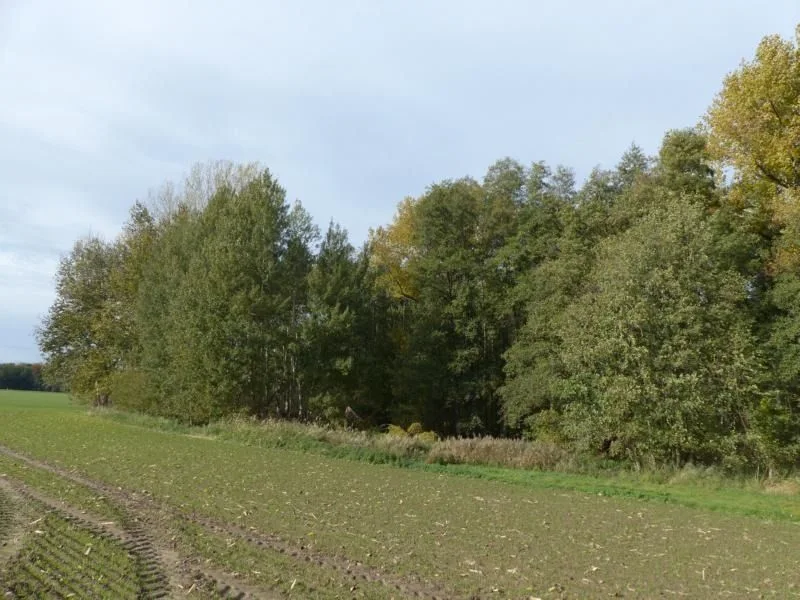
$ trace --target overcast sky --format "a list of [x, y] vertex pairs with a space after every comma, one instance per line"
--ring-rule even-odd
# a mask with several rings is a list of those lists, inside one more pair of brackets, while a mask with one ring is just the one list
[[260, 161], [276, 174], [292, 199], [299, 198], [322, 226], [335, 217], [360, 244], [370, 228], [390, 221], [396, 203], [407, 195], [419, 195], [433, 181], [466, 175], [481, 177], [492, 161], [505, 156], [572, 166], [581, 179], [596, 164], [611, 168], [631, 141], [654, 153], [665, 130], [695, 124], [717, 92], [725, 74], [751, 55], [762, 36], [773, 33], [792, 36], [800, 15], [798, 0], [696, 1], [377, 0], [233, 1], [178, 0], [122, 2], [0, 0], [0, 362], [39, 359], [32, 331], [54, 298], [53, 278], [58, 260], [79, 236], [91, 232], [111, 238], [117, 233], [132, 202], [168, 179], [178, 181], [194, 162], [211, 160]]

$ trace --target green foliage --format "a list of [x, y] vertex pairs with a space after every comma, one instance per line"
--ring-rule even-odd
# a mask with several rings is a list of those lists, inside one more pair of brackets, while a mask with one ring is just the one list
[[672, 130], [665, 135], [660, 151], [655, 171], [660, 184], [676, 195], [684, 194], [698, 199], [707, 198], [707, 205], [718, 204], [712, 201], [717, 198], [715, 187], [715, 172], [711, 165], [711, 158], [707, 149], [707, 137], [698, 131], [693, 129]]
[[49, 385], [45, 382], [43, 374], [43, 365], [39, 363], [5, 363], [0, 365], [0, 389], [58, 391], [58, 386]]
[[612, 170], [594, 169], [580, 186], [570, 168], [504, 158], [491, 165], [482, 181], [466, 178], [436, 182], [418, 197], [403, 199], [391, 224], [371, 231], [367, 245], [356, 251], [344, 230], [332, 222], [322, 237], [301, 204], [289, 204], [275, 176], [257, 165], [212, 164], [195, 168], [182, 188], [167, 186], [147, 205], [136, 203], [122, 232], [112, 243], [90, 237], [79, 241], [58, 268], [56, 298], [39, 332], [46, 381], [67, 386], [77, 397], [200, 424], [235, 414], [348, 424], [362, 430], [391, 422], [414, 423], [411, 435], [518, 436], [641, 464], [713, 464], [729, 470], [779, 471], [798, 467], [800, 396], [800, 160], [798, 156], [800, 57], [797, 43], [770, 36], [759, 45], [754, 59], [728, 75], [702, 126], [668, 131], [656, 157], [632, 144]]
[[696, 205], [684, 200], [663, 202], [631, 229], [600, 244], [596, 266], [585, 283], [582, 295], [568, 308], [559, 331], [563, 344], [561, 355], [566, 374], [561, 380], [569, 400], [563, 431], [577, 443], [599, 448], [607, 438], [617, 441], [613, 449], [639, 460], [650, 456], [657, 461], [718, 460], [730, 452], [749, 426], [740, 415], [747, 414], [757, 401], [761, 367], [747, 315], [738, 308], [746, 301], [746, 283], [716, 251], [715, 231]]
[[71, 253], [61, 260], [56, 277], [56, 299], [37, 334], [42, 353], [48, 358], [47, 377], [51, 383], [63, 385], [76, 396], [96, 401], [108, 392], [108, 378], [114, 370], [119, 359], [118, 348], [114, 347], [116, 336], [110, 321], [113, 317], [114, 304], [110, 288], [111, 271], [119, 264], [112, 246], [97, 238], [89, 237], [76, 242]]
[[116, 372], [111, 375], [109, 385], [110, 394], [116, 408], [144, 413], [156, 411], [157, 398], [153, 383], [149, 374], [140, 370], [130, 369]]

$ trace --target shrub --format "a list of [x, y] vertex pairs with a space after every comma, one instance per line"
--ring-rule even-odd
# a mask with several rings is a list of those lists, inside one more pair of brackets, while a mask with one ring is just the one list
[[408, 433], [401, 427], [396, 425], [390, 424], [387, 429], [387, 435], [394, 437], [407, 437]]
[[420, 434], [424, 432], [424, 429], [421, 423], [415, 422], [408, 427], [407, 432], [410, 435], [415, 436]]
[[529, 439], [548, 441], [556, 443], [560, 443], [564, 441], [561, 432], [561, 415], [556, 411], [551, 409], [547, 409], [530, 416], [526, 420], [526, 434]]
[[423, 431], [415, 435], [415, 439], [428, 444], [433, 444], [437, 441], [438, 437], [435, 432], [431, 431]]
[[149, 378], [144, 372], [136, 370], [128, 370], [115, 373], [109, 378], [109, 389], [111, 402], [115, 407], [125, 410], [143, 412], [150, 412], [155, 402], [155, 391]]

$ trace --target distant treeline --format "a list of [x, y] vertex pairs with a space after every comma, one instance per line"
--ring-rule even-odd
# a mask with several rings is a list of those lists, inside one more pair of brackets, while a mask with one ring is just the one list
[[0, 389], [39, 391], [58, 391], [58, 386], [45, 383], [42, 376], [42, 365], [38, 363], [0, 363]]
[[800, 52], [796, 43], [768, 36], [753, 59], [728, 76], [700, 126], [667, 132], [656, 157], [632, 145], [613, 170], [595, 169], [579, 187], [570, 168], [501, 159], [481, 179], [441, 180], [419, 197], [402, 200], [392, 223], [372, 231], [363, 248], [353, 248], [345, 231], [333, 224], [321, 235], [300, 203], [290, 204], [274, 176], [263, 167], [220, 164], [197, 168], [180, 189], [167, 186], [147, 202], [136, 202], [118, 239], [81, 238], [59, 267], [56, 300], [38, 333], [50, 380], [66, 384], [77, 396], [197, 423], [234, 413], [339, 422], [349, 405], [364, 423], [419, 423], [442, 434], [527, 436], [645, 464], [698, 462], [737, 470], [795, 468], [800, 457]]

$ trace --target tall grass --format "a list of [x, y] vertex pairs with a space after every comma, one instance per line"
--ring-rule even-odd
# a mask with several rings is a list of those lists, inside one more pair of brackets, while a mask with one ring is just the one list
[[563, 447], [551, 442], [487, 437], [480, 438], [450, 438], [435, 442], [428, 453], [426, 462], [444, 464], [474, 464], [533, 470], [564, 471], [576, 469], [575, 455]]
[[513, 472], [540, 472], [578, 475], [611, 481], [625, 489], [646, 486], [692, 487], [713, 490], [731, 488], [793, 496], [800, 495], [800, 479], [791, 476], [780, 480], [768, 480], [744, 474], [729, 474], [716, 467], [686, 465], [682, 467], [662, 466], [643, 469], [627, 463], [578, 453], [552, 442], [487, 437], [434, 440], [424, 435], [392, 435], [280, 420], [259, 420], [243, 417], [233, 417], [202, 426], [189, 426], [170, 419], [104, 408], [92, 409], [92, 413], [123, 424], [174, 433], [205, 437], [257, 447], [282, 449], [366, 462], [420, 468], [445, 468], [450, 472], [472, 476], [497, 478], [499, 470], [509, 470], [501, 479], [518, 480]]

